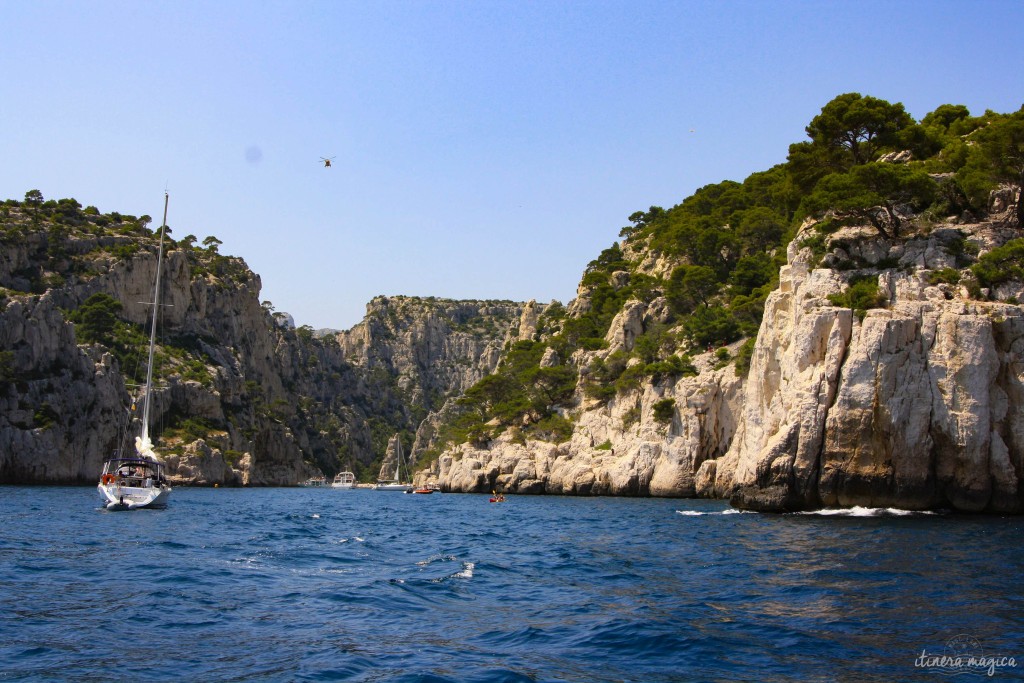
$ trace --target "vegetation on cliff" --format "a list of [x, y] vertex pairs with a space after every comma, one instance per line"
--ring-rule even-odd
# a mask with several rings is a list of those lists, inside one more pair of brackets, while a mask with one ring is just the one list
[[[360, 389], [376, 396], [387, 395], [371, 377], [363, 384], [355, 378], [332, 337], [318, 339], [274, 320], [271, 310], [258, 304], [259, 281], [242, 259], [220, 254], [218, 238], [168, 237], [165, 244], [166, 267], [175, 271], [164, 278], [165, 296], [175, 299], [159, 335], [155, 358], [160, 391], [166, 393], [153, 428], [164, 456], [181, 458], [198, 439], [220, 452], [226, 463], [237, 468], [247, 452], [254, 454], [249, 470], [258, 471], [265, 462], [268, 472], [254, 475], [253, 482], [286, 484], [291, 472], [300, 471], [302, 458], [329, 474], [349, 465], [357, 470], [373, 457], [366, 430], [367, 410], [385, 422], [391, 414], [382, 407], [397, 402], [379, 398], [363, 401]], [[116, 361], [111, 369], [121, 389], [141, 382], [145, 367], [145, 308], [137, 303], [151, 288], [157, 241], [148, 216], [136, 217], [113, 212], [104, 214], [73, 199], [45, 200], [39, 190], [30, 190], [23, 201], [10, 200], [0, 203], [0, 313], [13, 301], [33, 308], [43, 297], [57, 306], [73, 333], [70, 339], [97, 362], [107, 353]], [[58, 429], [61, 439], [81, 439], [74, 414], [54, 415], [66, 360], [41, 366], [20, 339], [7, 339], [0, 349], [0, 392], [43, 396], [35, 408], [18, 399], [19, 413], [39, 416], [28, 424], [23, 417], [8, 416], [11, 430]], [[114, 424], [94, 425], [102, 449], [115, 448]], [[35, 442], [36, 437], [11, 435], [11, 439]], [[103, 400], [123, 403], [124, 398], [107, 396]], [[69, 347], [63, 352], [69, 359], [75, 352]]]
[[[664, 384], [733, 362], [739, 375], [746, 372], [768, 294], [775, 289], [788, 244], [796, 237], [824, 264], [846, 273], [846, 289], [829, 300], [860, 315], [886, 303], [878, 287], [878, 273], [899, 263], [865, 262], [843, 231], [853, 225], [892, 243], [929, 230], [952, 216], [966, 219], [989, 212], [993, 191], [1020, 184], [1024, 170], [1024, 112], [975, 116], [960, 105], [943, 105], [917, 122], [900, 105], [850, 92], [827, 103], [806, 128], [808, 139], [791, 145], [786, 161], [739, 182], [728, 180], [704, 186], [669, 210], [655, 206], [633, 213], [616, 241], [587, 264], [577, 297], [568, 307], [555, 302], [542, 310], [531, 339], [507, 335], [511, 302], [493, 302], [491, 313], [440, 306], [425, 327], [413, 302], [397, 298], [367, 322], [366, 343], [410, 353], [405, 333], [463, 334], [464, 351], [472, 340], [509, 339], [495, 371], [481, 379], [478, 365], [457, 373], [458, 357], [407, 359], [402, 372], [384, 355], [365, 350], [366, 363], [356, 363], [333, 336], [317, 336], [308, 326], [295, 330], [275, 319], [270, 302], [255, 306], [258, 326], [241, 332], [200, 324], [184, 325], [161, 338], [157, 358], [162, 375], [211, 388], [221, 406], [201, 415], [179, 397], [157, 429], [178, 453], [199, 438], [219, 447], [232, 465], [251, 449], [271, 443], [330, 474], [349, 465], [371, 477], [387, 439], [398, 431], [408, 445], [421, 418], [455, 396], [451, 378], [458, 374], [461, 398], [449, 404], [427, 457], [455, 442], [485, 443], [502, 433], [559, 443], [569, 437], [581, 407], [603, 405], [646, 386]], [[126, 381], [139, 380], [136, 350], [144, 346], [141, 320], [125, 310], [136, 301], [114, 299], [103, 282], [112, 272], [127, 273], [157, 251], [150, 217], [101, 212], [71, 199], [49, 200], [33, 189], [23, 199], [0, 202], [0, 313], [10, 301], [50, 297], [74, 326], [74, 340], [97, 359], [109, 351]], [[1013, 240], [982, 255], [962, 236], [943, 241], [956, 266], [928, 274], [931, 284], [958, 285], [977, 298], [992, 297], [1003, 283], [1021, 279], [1022, 240]], [[169, 239], [167, 252], [183, 265], [182, 286], [229, 293], [248, 287], [258, 296], [258, 282], [241, 259], [220, 254], [217, 237]], [[28, 367], [23, 349], [0, 348], [0, 392], [25, 394], [24, 387], [45, 377], [57, 388], [61, 368]], [[51, 402], [19, 410], [19, 429], [48, 429], [62, 420]], [[612, 323], [633, 307], [641, 318], [629, 340], [616, 339]], [[1004, 189], [1002, 209], [1020, 225], [1024, 204]], [[660, 424], [671, 421], [675, 404], [664, 398], [652, 415]], [[421, 377], [404, 374], [422, 360]], [[262, 335], [258, 353], [247, 335]]]
[[[706, 186], [668, 210], [656, 206], [631, 214], [617, 241], [589, 264], [582, 278], [579, 297], [570, 310], [553, 306], [541, 319], [535, 339], [512, 346], [498, 371], [467, 391], [443, 433], [448, 442], [483, 442], [510, 428], [555, 441], [565, 438], [578, 396], [573, 389], [578, 381], [586, 398], [600, 403], [640, 385], [697, 373], [690, 356], [715, 349], [717, 363], [734, 361], [739, 375], [746, 372], [767, 295], [775, 288], [787, 245], [810, 218], [816, 226], [801, 239], [824, 255], [836, 230], [848, 225], [871, 225], [883, 238], [896, 239], [924, 230], [946, 217], [979, 215], [987, 212], [990, 193], [1003, 185], [1019, 185], [1024, 177], [1024, 113], [971, 115], [966, 106], [943, 105], [917, 122], [899, 105], [854, 92], [833, 98], [806, 127], [809, 140], [792, 144], [786, 162], [737, 182], [729, 180]], [[1012, 243], [987, 255], [966, 274], [977, 279], [970, 290], [980, 297], [981, 288], [1018, 275], [1021, 245]], [[629, 349], [618, 349], [605, 355], [588, 353], [608, 348], [606, 337], [613, 320], [632, 299], [661, 314], [646, 317], [642, 332]], [[834, 305], [853, 308], [862, 318], [866, 309], [883, 305], [875, 269], [852, 273], [849, 290], [833, 299]], [[968, 267], [976, 259], [962, 240], [949, 245]], [[1015, 211], [1018, 223], [1024, 215], [1024, 199], [1019, 199]], [[836, 261], [835, 266], [855, 270], [862, 264]], [[733, 354], [724, 346], [748, 338]], [[579, 358], [590, 358], [588, 366], [579, 367]], [[559, 429], [548, 426], [557, 417]]]

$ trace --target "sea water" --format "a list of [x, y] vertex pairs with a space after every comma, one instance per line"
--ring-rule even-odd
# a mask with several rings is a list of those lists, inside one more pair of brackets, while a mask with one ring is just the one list
[[1024, 672], [1024, 554], [1021, 518], [857, 509], [840, 513], [782, 515], [738, 513], [720, 501], [512, 496], [503, 504], [490, 503], [486, 495], [412, 495], [364, 490], [177, 488], [167, 509], [105, 512], [93, 487], [0, 487], [0, 681], [808, 681], [933, 681], [1020, 677]]

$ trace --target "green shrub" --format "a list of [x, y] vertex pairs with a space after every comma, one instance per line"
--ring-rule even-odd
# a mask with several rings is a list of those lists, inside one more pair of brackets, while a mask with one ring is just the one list
[[557, 443], [565, 441], [571, 437], [573, 429], [572, 422], [556, 413], [552, 413], [539, 421], [528, 431], [539, 439]]
[[704, 348], [733, 342], [740, 338], [741, 330], [739, 323], [729, 310], [718, 307], [701, 307], [692, 313], [682, 324], [683, 334], [694, 348]]
[[635, 406], [624, 413], [622, 419], [622, 427], [624, 430], [640, 421], [641, 413], [640, 406]]
[[69, 315], [69, 319], [76, 324], [78, 335], [82, 341], [89, 343], [99, 343], [109, 346], [114, 345], [114, 331], [118, 320], [118, 316], [123, 307], [121, 303], [106, 293], [97, 293], [92, 295], [75, 311]]
[[616, 395], [616, 388], [614, 384], [610, 385], [599, 384], [590, 382], [584, 386], [584, 395], [588, 398], [598, 401], [603, 404], [606, 403]]
[[51, 407], [49, 403], [43, 402], [35, 412], [33, 418], [33, 424], [34, 428], [45, 430], [53, 426], [59, 420], [59, 416], [55, 410]]
[[852, 309], [859, 319], [863, 319], [868, 309], [877, 308], [884, 308], [888, 300], [885, 294], [879, 291], [877, 277], [871, 276], [852, 279], [846, 291], [840, 294], [829, 295], [828, 299], [833, 305]]
[[745, 377], [749, 372], [753, 353], [756, 343], [756, 337], [751, 337], [745, 341], [737, 351], [736, 357], [735, 370], [736, 375], [740, 377]]
[[945, 284], [957, 285], [960, 281], [961, 275], [960, 271], [954, 268], [945, 268], [939, 270], [930, 272], [927, 277], [927, 280], [930, 285]]
[[977, 278], [980, 284], [985, 287], [991, 287], [1013, 280], [1024, 280], [1024, 238], [1012, 240], [1001, 246], [996, 248], [981, 256], [975, 265], [971, 266], [971, 270]]
[[671, 398], [667, 398], [654, 403], [652, 407], [655, 420], [661, 423], [667, 423], [671, 421], [674, 415], [675, 407], [675, 399]]

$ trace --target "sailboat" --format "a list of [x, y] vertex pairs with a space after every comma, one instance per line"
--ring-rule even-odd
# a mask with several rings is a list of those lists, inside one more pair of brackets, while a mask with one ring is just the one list
[[[388, 443], [388, 452], [385, 456], [374, 490], [383, 491], [393, 491], [410, 492], [414, 488], [411, 484], [403, 483], [402, 478], [403, 469], [408, 478], [408, 467], [403, 461], [403, 454], [400, 436], [396, 434]], [[394, 450], [395, 454], [394, 472], [392, 477], [390, 466], [391, 462], [387, 456]], [[395, 447], [391, 449], [394, 442]]]
[[[156, 279], [152, 307], [152, 320], [149, 342], [146, 381], [144, 389], [141, 432], [135, 439], [135, 455], [124, 455], [120, 450], [104, 463], [98, 487], [104, 507], [110, 510], [128, 510], [142, 508], [158, 508], [166, 506], [172, 490], [166, 478], [165, 466], [155, 451], [149, 432], [149, 427], [152, 393], [154, 358], [164, 239], [169, 198], [166, 192], [163, 221], [160, 230]], [[136, 408], [133, 402], [132, 411]]]

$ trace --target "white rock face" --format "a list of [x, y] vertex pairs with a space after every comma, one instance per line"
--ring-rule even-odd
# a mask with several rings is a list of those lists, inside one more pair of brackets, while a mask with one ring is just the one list
[[[512, 429], [485, 447], [460, 446], [448, 451], [418, 477], [452, 491], [728, 497], [737, 507], [778, 511], [833, 506], [860, 506], [1000, 512], [1024, 512], [1024, 308], [1012, 303], [970, 300], [964, 288], [928, 282], [928, 271], [958, 267], [950, 247], [965, 235], [984, 251], [1019, 235], [1000, 222], [935, 230], [928, 236], [899, 242], [841, 236], [847, 243], [829, 258], [865, 264], [899, 263], [899, 268], [874, 270], [888, 306], [867, 310], [863, 317], [828, 300], [848, 287], [844, 271], [808, 268], [810, 253], [792, 245], [777, 289], [768, 299], [746, 382], [736, 379], [730, 367], [666, 384], [653, 383], [599, 405], [580, 396], [570, 439], [560, 444], [526, 441]], [[616, 350], [629, 351], [649, 320], [659, 320], [656, 304], [631, 301], [615, 317], [606, 337], [609, 349], [591, 354], [605, 358]], [[669, 398], [675, 403], [669, 422], [655, 420], [654, 405]], [[572, 362], [584, 368], [590, 355], [577, 351]], [[1007, 285], [1004, 294], [1015, 296], [1017, 285]], [[570, 311], [586, 305], [573, 301]]]
[[[807, 271], [806, 254], [792, 249], [778, 289], [768, 299], [745, 391], [741, 426], [728, 453], [702, 471], [697, 492], [710, 496], [731, 495], [735, 506], [754, 509], [781, 510], [854, 505], [923, 509], [944, 507], [969, 511], [1018, 512], [1024, 509], [1019, 481], [1024, 465], [1024, 375], [1021, 371], [1024, 346], [1024, 310], [1018, 305], [964, 300], [927, 283], [922, 273], [889, 272], [880, 278], [880, 285], [890, 292], [889, 309], [869, 309], [862, 320], [828, 302], [827, 295], [840, 292], [843, 285], [835, 271]], [[939, 262], [941, 249], [932, 238], [907, 245], [905, 259]]]
[[[19, 294], [0, 299], [0, 350], [4, 351], [10, 380], [0, 383], [0, 481], [16, 483], [96, 481], [104, 459], [123, 446], [121, 438], [130, 401], [123, 368], [99, 346], [82, 344], [62, 310], [74, 310], [93, 293], [103, 292], [122, 302], [124, 319], [145, 326], [153, 287], [157, 259], [153, 240], [141, 241], [142, 248], [125, 260], [96, 249], [96, 238], [68, 240], [66, 250], [89, 263], [90, 277], [68, 276], [64, 285], [39, 294]], [[238, 483], [289, 484], [310, 475], [301, 448], [285, 423], [290, 406], [284, 378], [294, 382], [296, 360], [293, 350], [279, 346], [281, 338], [258, 299], [260, 280], [238, 260], [229, 261], [235, 275], [224, 281], [210, 273], [194, 276], [186, 253], [179, 248], [165, 253], [162, 299], [163, 331], [197, 346], [203, 356], [208, 379], [202, 383], [182, 377], [182, 366], [159, 378], [152, 397], [152, 424], [168, 424], [177, 414], [227, 425], [220, 448], [200, 442], [189, 444], [171, 439], [158, 444], [157, 452], [164, 456], [183, 448], [183, 455], [170, 457], [168, 475], [178, 483], [229, 484]], [[0, 279], [8, 286], [30, 287], [15, 275], [32, 263], [33, 245], [39, 234], [30, 234], [0, 257]], [[251, 409], [254, 402], [275, 407], [277, 414], [271, 418]], [[232, 469], [219, 453], [229, 448], [236, 467]]]
[[[445, 452], [431, 468], [417, 474], [417, 483], [436, 482], [445, 490], [457, 492], [488, 492], [493, 490], [523, 494], [611, 495], [684, 497], [696, 495], [695, 474], [706, 458], [724, 454], [735, 430], [742, 381], [730, 366], [698, 377], [686, 377], [662, 386], [651, 386], [620, 396], [603, 405], [582, 409], [568, 441], [558, 444], [522, 439], [512, 429], [482, 449], [464, 444]], [[653, 405], [668, 398], [676, 401], [673, 417], [666, 423], [655, 419]]]

